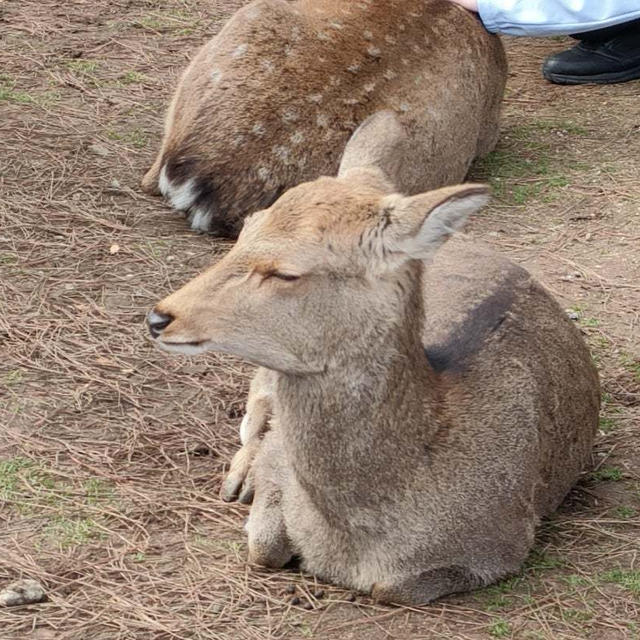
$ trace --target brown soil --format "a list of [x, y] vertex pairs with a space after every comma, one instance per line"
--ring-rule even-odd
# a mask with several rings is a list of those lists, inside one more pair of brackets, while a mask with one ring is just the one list
[[[158, 144], [164, 110], [178, 74], [198, 46], [213, 34], [242, 1], [150, 0], [83, 1], [9, 0], [1, 7], [0, 96], [2, 144], [0, 218], [0, 587], [20, 577], [40, 579], [49, 596], [45, 603], [0, 610], [0, 640], [243, 638], [398, 639], [437, 638], [626, 639], [640, 636], [640, 83], [603, 87], [556, 87], [542, 81], [539, 70], [543, 58], [569, 41], [521, 39], [508, 42], [511, 69], [500, 148], [474, 169], [473, 178], [491, 181], [496, 199], [473, 223], [469, 232], [492, 243], [534, 272], [577, 318], [600, 366], [604, 392], [603, 427], [594, 452], [595, 472], [585, 477], [556, 516], [542, 526], [536, 547], [522, 573], [496, 586], [413, 610], [375, 606], [361, 594], [353, 604], [344, 590], [324, 585], [321, 600], [313, 577], [248, 567], [242, 526], [246, 507], [223, 504], [217, 497], [221, 475], [235, 448], [250, 369], [235, 359], [214, 355], [190, 360], [165, 356], [147, 342], [142, 318], [150, 305], [225, 251], [229, 245], [190, 233], [181, 217], [139, 191], [138, 183]], [[293, 604], [285, 587], [295, 583], [300, 605]]]

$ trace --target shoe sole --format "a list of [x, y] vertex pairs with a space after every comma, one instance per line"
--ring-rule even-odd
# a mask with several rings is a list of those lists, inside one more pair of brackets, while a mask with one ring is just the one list
[[613, 73], [609, 73], [589, 76], [577, 76], [557, 74], [543, 71], [543, 77], [552, 83], [566, 85], [591, 84], [605, 84], [620, 83], [640, 79], [640, 67], [632, 69]]

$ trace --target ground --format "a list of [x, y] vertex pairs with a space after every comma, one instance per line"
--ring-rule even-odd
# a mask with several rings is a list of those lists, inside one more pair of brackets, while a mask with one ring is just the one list
[[[47, 602], [0, 610], [0, 639], [80, 640], [216, 638], [427, 639], [521, 638], [535, 640], [640, 638], [640, 120], [639, 82], [607, 87], [556, 87], [543, 82], [538, 68], [545, 55], [568, 44], [568, 40], [508, 40], [510, 71], [499, 149], [473, 169], [473, 179], [490, 181], [495, 199], [469, 229], [532, 271], [574, 316], [590, 345], [602, 376], [603, 411], [593, 464], [557, 514], [542, 525], [535, 549], [521, 573], [498, 585], [415, 609], [376, 606], [360, 593], [355, 596], [297, 573], [271, 572], [248, 565], [242, 525], [248, 509], [222, 503], [217, 496], [221, 475], [238, 443], [237, 432], [251, 368], [229, 357], [175, 358], [152, 349], [142, 323], [147, 308], [226, 250], [230, 245], [188, 232], [185, 221], [157, 199], [144, 196], [137, 186], [158, 145], [164, 110], [179, 73], [193, 53], [243, 1], [149, 0], [7, 0], [1, 8], [0, 97], [2, 144], [0, 196], [0, 588], [18, 578], [37, 578], [49, 593]], [[294, 584], [299, 605], [286, 590]]]

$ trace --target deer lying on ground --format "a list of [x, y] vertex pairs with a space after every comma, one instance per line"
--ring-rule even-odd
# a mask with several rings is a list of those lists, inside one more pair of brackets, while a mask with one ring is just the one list
[[[253, 501], [247, 526], [250, 561], [279, 568], [298, 555], [304, 569], [324, 579], [373, 594], [379, 601], [414, 604], [488, 583], [517, 570], [531, 547], [537, 522], [556, 508], [588, 463], [598, 421], [599, 385], [597, 373], [578, 330], [548, 293], [521, 267], [477, 244], [449, 235], [488, 200], [485, 188], [474, 184], [449, 187], [410, 197], [399, 195], [392, 186], [397, 175], [377, 168], [375, 160], [388, 167], [403, 133], [394, 114], [382, 114], [363, 124], [349, 144], [337, 178], [324, 177], [289, 190], [268, 209], [248, 217], [237, 243], [221, 261], [158, 304], [147, 319], [158, 347], [179, 353], [195, 354], [213, 350], [235, 354], [262, 367], [253, 383], [242, 446], [223, 487], [223, 497], [231, 500], [236, 492]], [[268, 430], [263, 430], [269, 410], [274, 412]], [[379, 138], [382, 128], [398, 135]]]
[[402, 163], [401, 180], [395, 187], [408, 195], [462, 181], [474, 157], [490, 152], [497, 141], [499, 109], [506, 77], [506, 63], [501, 41], [487, 32], [473, 15], [445, 0], [302, 0], [292, 3], [281, 0], [256, 0], [237, 12], [216, 37], [204, 46], [184, 72], [167, 113], [164, 138], [155, 162], [142, 181], [143, 191], [164, 195], [174, 208], [187, 212], [192, 228], [229, 236], [237, 235], [245, 215], [270, 205], [287, 189], [322, 175], [335, 175], [342, 152], [352, 132], [370, 115], [387, 109], [395, 112], [408, 135], [397, 158]]

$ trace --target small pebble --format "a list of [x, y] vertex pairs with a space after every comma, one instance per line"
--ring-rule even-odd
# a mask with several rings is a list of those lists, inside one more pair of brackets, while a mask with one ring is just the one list
[[300, 604], [300, 598], [296, 596], [295, 596], [290, 600], [290, 604], [293, 606], [296, 606]]
[[356, 597], [355, 594], [351, 593], [350, 593], [345, 598], [347, 602], [354, 602], [356, 601]]
[[325, 594], [324, 590], [320, 589], [321, 590], [316, 590], [313, 595], [317, 599], [321, 599], [323, 598]]
[[29, 579], [23, 579], [10, 584], [0, 592], [0, 606], [16, 606], [35, 603], [45, 600], [46, 596], [44, 589], [39, 582]]
[[304, 609], [306, 610], [310, 610], [314, 609], [314, 605], [310, 602], [306, 602], [303, 606]]
[[294, 594], [296, 592], [296, 588], [295, 584], [290, 584], [285, 588], [286, 593], [290, 594]]

